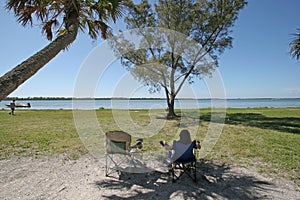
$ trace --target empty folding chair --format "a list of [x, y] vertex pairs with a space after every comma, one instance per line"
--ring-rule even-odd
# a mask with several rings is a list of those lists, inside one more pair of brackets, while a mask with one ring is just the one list
[[107, 131], [106, 134], [106, 177], [115, 172], [116, 172], [120, 175], [120, 171], [135, 173], [140, 169], [145, 168], [144, 164], [141, 160], [142, 157], [140, 152], [137, 151], [142, 148], [143, 144], [143, 139], [138, 139], [135, 145], [130, 146], [131, 140], [131, 135], [125, 132], [121, 131]]
[[108, 176], [112, 173], [114, 172], [118, 172], [119, 173], [121, 171], [127, 155], [128, 155], [129, 151], [128, 151], [131, 141], [131, 135], [125, 132], [121, 131], [108, 131], [110, 132], [106, 132], [106, 176]]

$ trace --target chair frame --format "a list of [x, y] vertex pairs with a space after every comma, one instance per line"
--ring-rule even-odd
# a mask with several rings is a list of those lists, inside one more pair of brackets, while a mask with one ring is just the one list
[[[172, 182], [175, 183], [183, 174], [187, 174], [193, 181], [193, 182], [197, 182], [197, 178], [196, 174], [197, 170], [197, 163], [195, 158], [193, 161], [184, 162], [178, 161], [173, 162], [171, 168]], [[176, 173], [178, 170], [179, 174], [177, 175]]]
[[[106, 176], [108, 176], [115, 172], [117, 172], [119, 176], [120, 174], [120, 167], [123, 162], [129, 158], [126, 157], [130, 155], [129, 154], [128, 150], [131, 142], [131, 135], [125, 132], [121, 131], [109, 131], [105, 133], [106, 137], [106, 161], [105, 172]], [[125, 143], [125, 148], [123, 149], [118, 149], [120, 148], [115, 149], [116, 147], [114, 143], [120, 143], [118, 142]], [[114, 166], [115, 167], [110, 167], [110, 161]]]
[[[139, 148], [142, 148], [142, 144], [143, 140], [142, 139], [138, 139], [136, 145], [132, 146], [130, 146], [131, 140], [131, 135], [125, 132], [121, 131], [109, 131], [105, 134], [106, 136], [106, 160], [105, 173], [107, 177], [115, 172], [117, 172], [119, 176], [120, 175], [122, 170], [123, 172], [126, 167], [129, 171], [127, 172], [135, 173], [134, 168], [146, 165], [141, 161], [142, 159], [142, 153], [138, 151], [135, 151]], [[122, 145], [120, 147], [118, 143]], [[133, 169], [129, 168], [133, 166]]]

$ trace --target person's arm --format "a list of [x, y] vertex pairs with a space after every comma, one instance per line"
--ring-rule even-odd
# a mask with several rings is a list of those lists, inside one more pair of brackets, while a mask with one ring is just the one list
[[199, 140], [195, 140], [195, 148], [197, 149], [201, 149], [201, 145]]
[[168, 142], [164, 141], [160, 141], [160, 144], [167, 150], [172, 150], [173, 147], [170, 145], [166, 143]]

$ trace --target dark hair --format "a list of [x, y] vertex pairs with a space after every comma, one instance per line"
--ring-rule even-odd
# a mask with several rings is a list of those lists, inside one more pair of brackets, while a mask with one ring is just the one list
[[184, 144], [190, 144], [191, 142], [190, 132], [187, 130], [185, 129], [181, 131], [179, 135], [180, 136], [180, 140], [179, 141]]

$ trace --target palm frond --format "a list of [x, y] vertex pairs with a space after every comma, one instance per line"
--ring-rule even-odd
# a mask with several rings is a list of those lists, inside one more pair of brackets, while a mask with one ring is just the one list
[[293, 34], [293, 38], [292, 43], [291, 41], [289, 45], [290, 47], [290, 53], [292, 57], [298, 60], [300, 59], [300, 28], [298, 28], [297, 31], [298, 33]]
[[96, 21], [97, 27], [100, 31], [101, 29], [101, 34], [102, 38], [106, 39], [107, 37], [107, 32], [109, 28], [109, 26], [105, 23], [101, 21]]
[[45, 32], [48, 40], [52, 40], [53, 36], [52, 29], [53, 25], [54, 27], [58, 25], [58, 21], [55, 19], [53, 20], [47, 21], [44, 25], [42, 29], [42, 32]]
[[87, 27], [89, 35], [93, 39], [97, 39], [97, 37], [101, 32], [101, 37], [105, 39], [107, 37], [108, 29], [109, 31], [110, 27], [108, 24], [111, 19], [112, 19], [115, 23], [118, 18], [122, 16], [125, 10], [124, 1], [120, 0], [100, 0], [96, 1], [86, 1], [84, 2], [84, 6], [81, 6], [81, 10], [80, 17], [81, 15], [80, 25], [80, 29], [83, 30]]
[[[13, 11], [19, 23], [24, 26], [33, 24], [33, 21], [40, 23], [42, 28], [42, 33], [46, 35], [47, 39], [52, 40], [54, 31], [59, 34], [59, 30], [68, 29], [68, 16], [71, 10], [76, 10], [78, 17], [79, 27], [82, 32], [87, 28], [89, 34], [92, 39], [96, 39], [101, 34], [102, 38], [106, 38], [109, 27], [110, 20], [113, 20], [114, 22], [124, 14], [125, 7], [124, 0], [53, 0], [55, 1], [47, 0], [8, 0], [6, 4], [6, 8]], [[61, 27], [57, 28], [56, 24], [61, 24]]]

